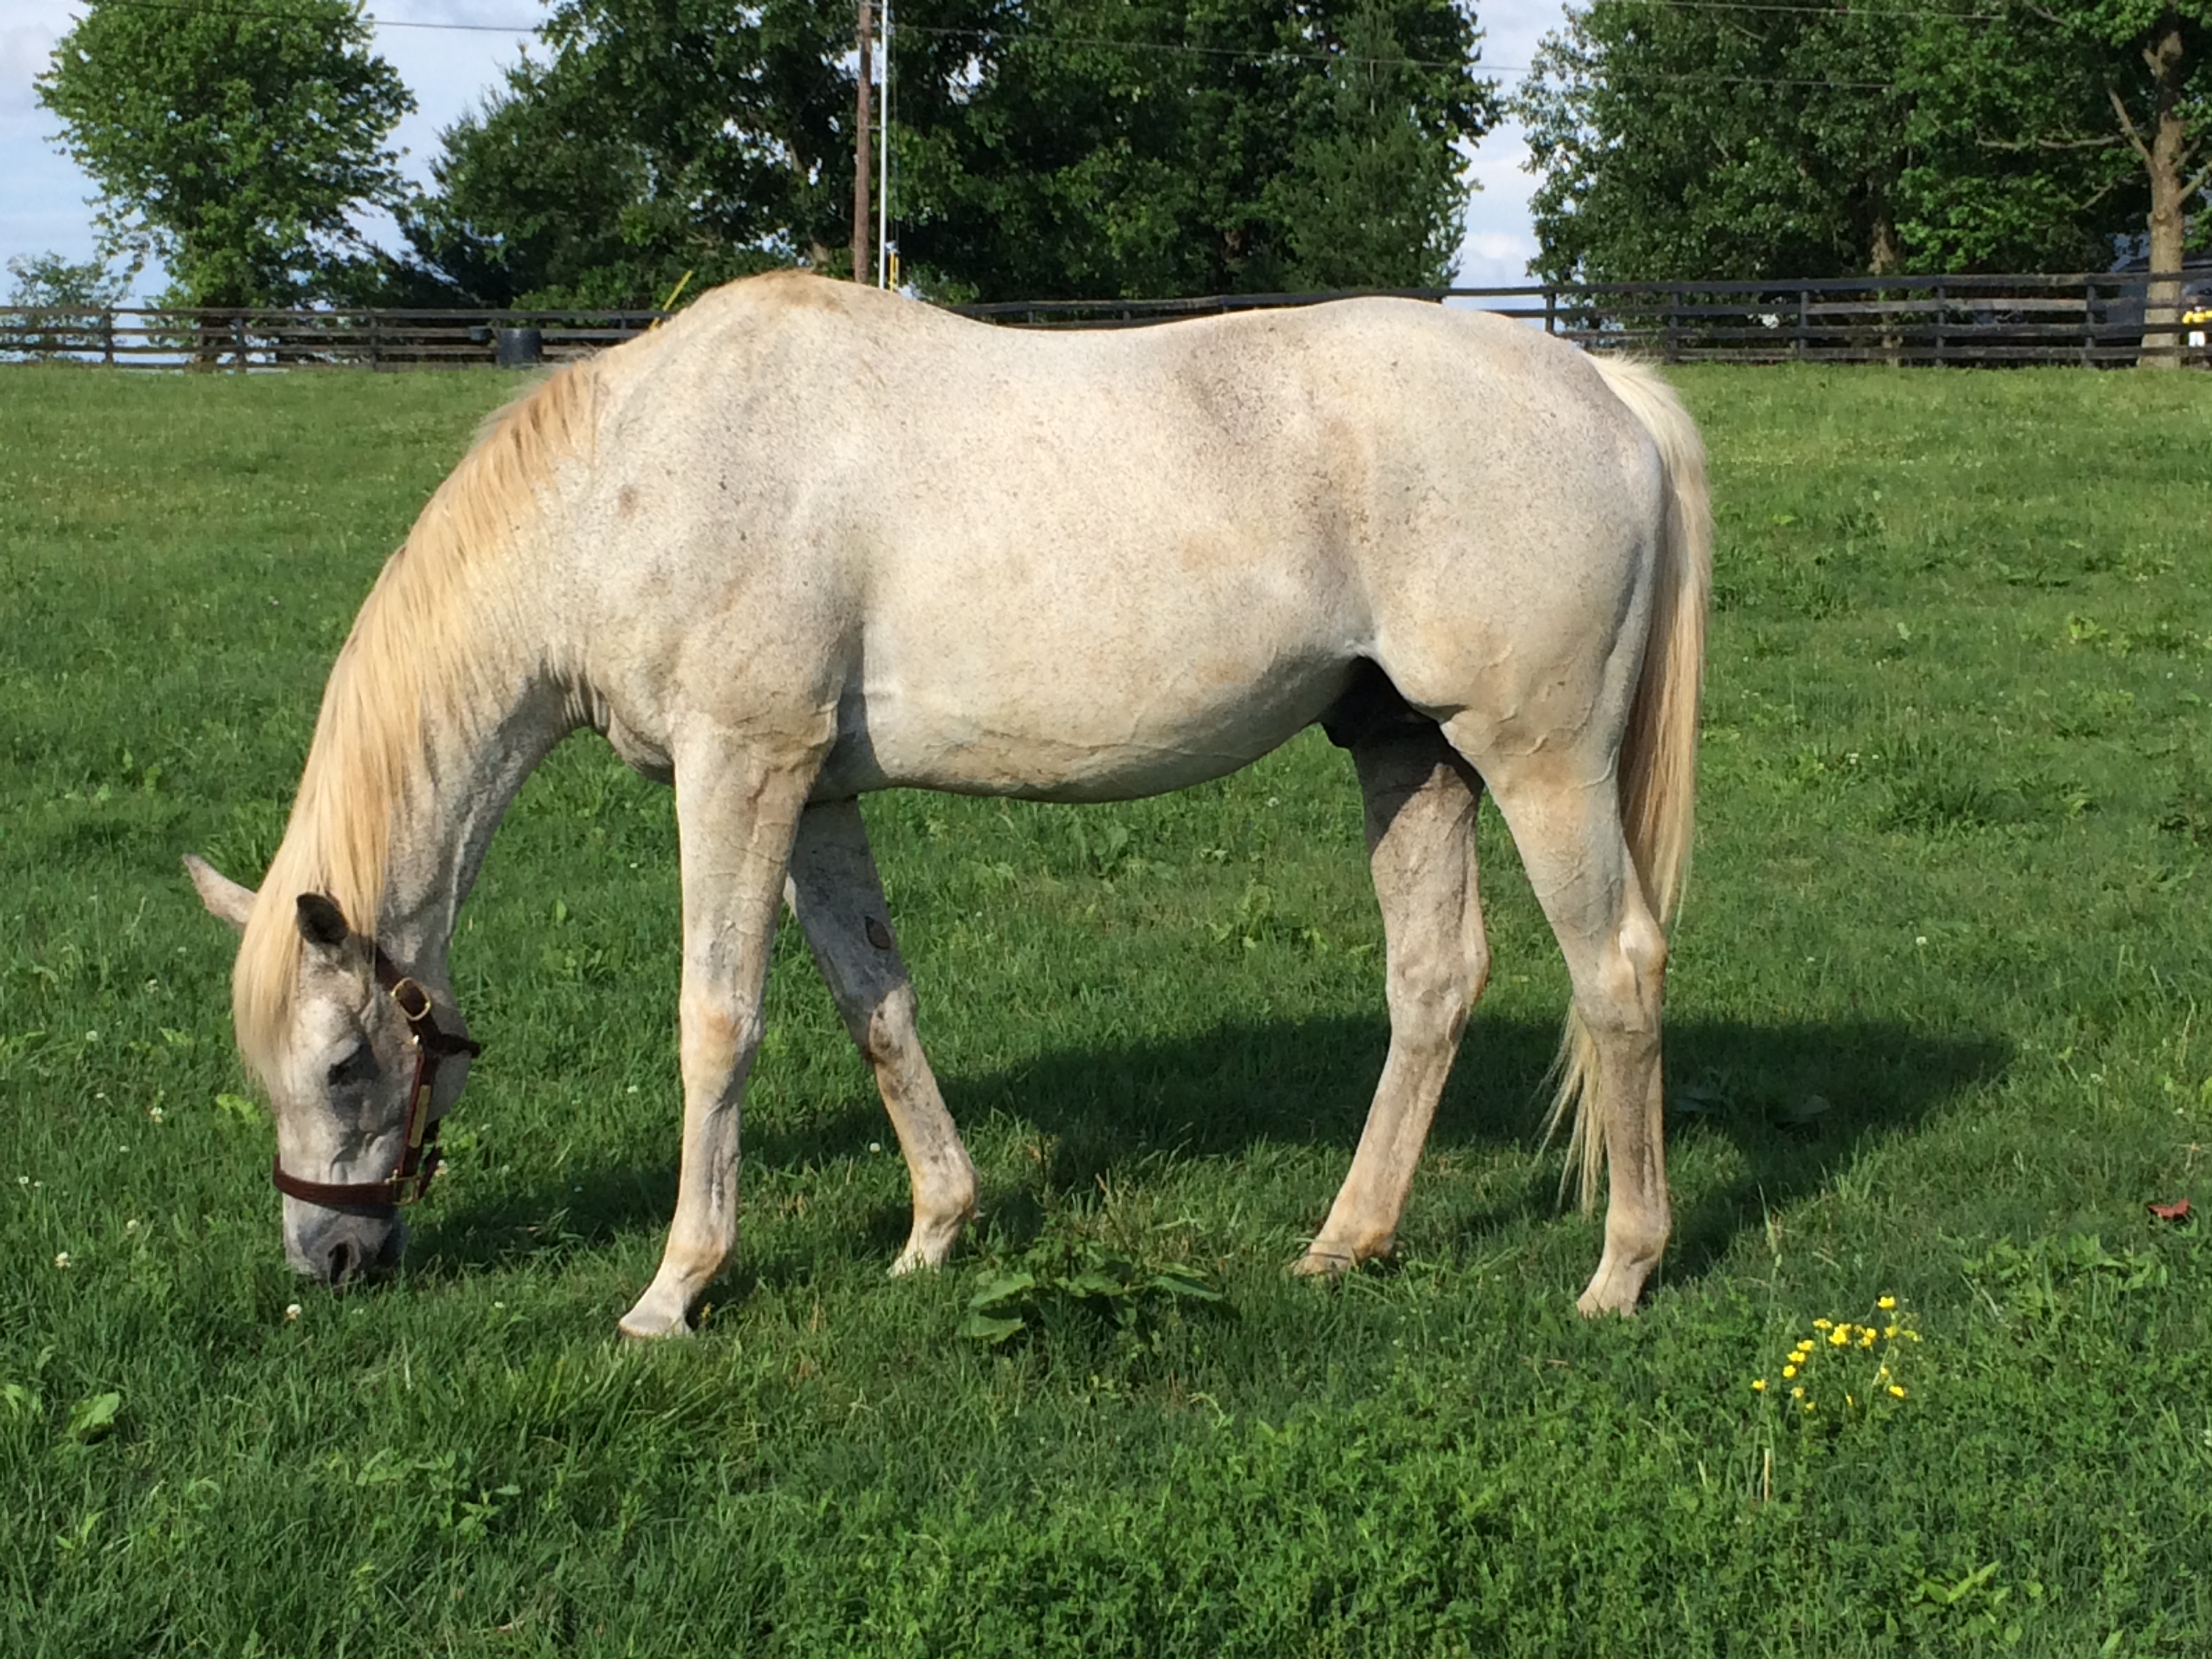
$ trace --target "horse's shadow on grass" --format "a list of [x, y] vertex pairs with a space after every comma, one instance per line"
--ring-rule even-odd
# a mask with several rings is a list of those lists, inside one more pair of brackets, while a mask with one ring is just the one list
[[[955, 1119], [971, 1132], [996, 1115], [1045, 1150], [1043, 1169], [1014, 1188], [985, 1176], [984, 1205], [997, 1241], [1018, 1248], [1042, 1225], [1042, 1194], [1145, 1182], [1164, 1159], [1231, 1159], [1283, 1144], [1332, 1149], [1348, 1169], [1388, 1042], [1382, 1018], [1341, 1018], [1226, 1024], [1189, 1038], [1054, 1051], [1003, 1072], [939, 1079]], [[2008, 1042], [1990, 1033], [1926, 1033], [1891, 1021], [1848, 1020], [1764, 1024], [1689, 1018], [1669, 1024], [1667, 1039], [1669, 1146], [1718, 1134], [1735, 1146], [1732, 1177], [1677, 1187], [1676, 1228], [1668, 1271], [1677, 1280], [1701, 1276], [1768, 1212], [1822, 1188], [1870, 1141], [1911, 1132], [1957, 1097], [2000, 1077], [2012, 1057]], [[665, 1139], [640, 1148], [636, 1164], [566, 1176], [559, 1185], [465, 1207], [429, 1229], [416, 1259], [429, 1270], [469, 1270], [556, 1245], [594, 1245], [635, 1230], [665, 1227], [672, 1210], [676, 1177]], [[1428, 1156], [1536, 1146], [1540, 1087], [1558, 1040], [1556, 1024], [1480, 1015], [1471, 1024], [1429, 1143]], [[750, 1167], [824, 1167], [890, 1139], [875, 1102], [854, 1093], [815, 1116], [747, 1128]], [[1528, 1177], [1486, 1209], [1451, 1214], [1442, 1237], [1401, 1233], [1401, 1249], [1471, 1255], [1492, 1234], [1556, 1212], [1557, 1158], [1528, 1160]], [[905, 1236], [904, 1204], [880, 1206], [831, 1249], [860, 1260], [886, 1261]], [[777, 1281], [804, 1271], [797, 1263], [751, 1261], [744, 1275]], [[1340, 1172], [1304, 1215], [1282, 1218], [1290, 1227], [1316, 1225]]]

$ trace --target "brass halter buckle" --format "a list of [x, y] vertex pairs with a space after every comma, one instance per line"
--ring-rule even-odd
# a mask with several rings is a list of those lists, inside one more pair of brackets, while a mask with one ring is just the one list
[[416, 979], [402, 975], [379, 947], [374, 958], [378, 984], [389, 994], [406, 1024], [416, 1060], [408, 1091], [404, 1139], [398, 1166], [389, 1178], [376, 1182], [313, 1182], [290, 1175], [282, 1166], [281, 1152], [272, 1163], [271, 1182], [284, 1194], [325, 1207], [399, 1206], [416, 1202], [425, 1195], [441, 1161], [437, 1144], [441, 1119], [432, 1115], [438, 1066], [457, 1054], [474, 1057], [483, 1051], [477, 1041], [442, 1030], [435, 1021], [430, 994]]

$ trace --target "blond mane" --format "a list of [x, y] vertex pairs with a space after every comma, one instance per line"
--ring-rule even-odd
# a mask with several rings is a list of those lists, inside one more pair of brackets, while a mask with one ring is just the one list
[[493, 681], [481, 652], [486, 606], [501, 566], [548, 504], [541, 487], [559, 459], [590, 451], [598, 376], [589, 362], [564, 368], [498, 410], [483, 422], [471, 449], [429, 500], [405, 540], [386, 562], [333, 665], [283, 840], [264, 877], [244, 933], [234, 975], [234, 1018], [242, 1056], [264, 1078], [290, 1015], [302, 946], [295, 913], [300, 893], [328, 894], [357, 932], [375, 936], [398, 809], [421, 782], [433, 740], [455, 729], [463, 738], [494, 717], [512, 688]]

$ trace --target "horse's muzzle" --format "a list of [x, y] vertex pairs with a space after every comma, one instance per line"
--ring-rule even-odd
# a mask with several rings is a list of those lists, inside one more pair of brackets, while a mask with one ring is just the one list
[[334, 1287], [389, 1279], [397, 1269], [407, 1238], [406, 1223], [394, 1212], [330, 1210], [300, 1205], [301, 1216], [295, 1225], [288, 1216], [286, 1253], [290, 1264], [302, 1276]]

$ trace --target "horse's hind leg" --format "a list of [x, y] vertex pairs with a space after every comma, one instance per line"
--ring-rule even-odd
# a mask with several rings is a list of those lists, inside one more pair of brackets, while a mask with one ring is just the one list
[[888, 909], [857, 803], [847, 801], [811, 805], [802, 816], [785, 892], [854, 1042], [874, 1073], [910, 1173], [913, 1206], [912, 1231], [891, 1270], [895, 1274], [942, 1264], [975, 1206], [976, 1181], [972, 1164], [947, 1111], [918, 1036], [915, 994], [890, 927]]
[[1295, 1269], [1303, 1273], [1337, 1273], [1390, 1249], [1421, 1151], [1468, 1016], [1486, 978], [1488, 957], [1477, 890], [1474, 832], [1481, 781], [1432, 724], [1397, 724], [1353, 743], [1353, 757], [1363, 789], [1371, 871], [1384, 921], [1391, 1036], [1388, 1059], [1349, 1174], [1319, 1235]]
[[1540, 749], [1522, 757], [1485, 761], [1484, 775], [1513, 835], [1531, 884], [1567, 960], [1576, 1010], [1590, 1045], [1588, 1091], [1580, 1110], [1596, 1114], [1610, 1174], [1603, 1255], [1578, 1304], [1583, 1314], [1632, 1313], [1644, 1281], [1659, 1261], [1671, 1227], [1663, 1154], [1660, 1029], [1668, 945], [1644, 894], [1625, 837], [1613, 771], [1576, 756]]

